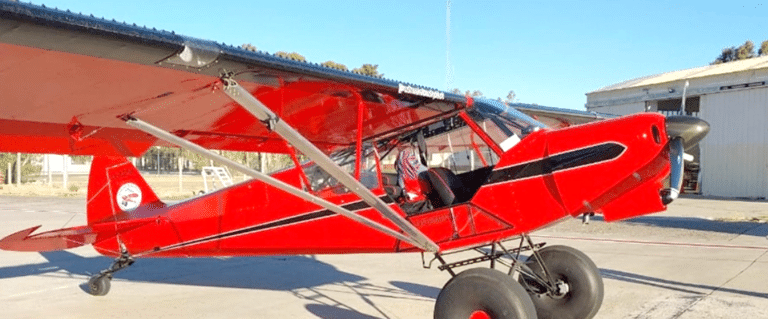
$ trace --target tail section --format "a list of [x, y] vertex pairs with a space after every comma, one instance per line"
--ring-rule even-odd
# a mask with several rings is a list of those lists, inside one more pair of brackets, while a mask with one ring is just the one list
[[91, 166], [88, 188], [87, 205], [87, 217], [88, 225], [93, 225], [101, 222], [117, 220], [136, 209], [140, 207], [151, 206], [164, 206], [134, 166], [124, 157], [95, 156]]
[[[164, 206], [133, 165], [123, 157], [112, 157], [96, 156], [93, 161], [89, 180], [87, 210], [87, 217], [88, 225], [49, 231], [32, 235], [41, 226], [37, 226], [14, 233], [0, 240], [0, 249], [15, 251], [52, 251], [73, 248], [93, 243], [98, 252], [107, 255], [115, 255], [119, 254], [116, 236], [121, 233], [155, 222], [154, 218], [150, 217], [142, 218], [140, 211]], [[135, 210], [138, 214], [132, 215]]]
[[20, 251], [37, 252], [61, 250], [78, 247], [87, 244], [93, 243], [96, 237], [89, 227], [83, 226], [47, 232], [31, 236], [29, 235], [42, 226], [37, 226], [14, 233], [0, 240], [0, 249], [11, 251]]

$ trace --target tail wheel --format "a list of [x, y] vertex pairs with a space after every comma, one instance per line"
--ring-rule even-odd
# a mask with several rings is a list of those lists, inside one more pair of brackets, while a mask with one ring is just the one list
[[477, 268], [463, 271], [446, 283], [437, 298], [434, 313], [434, 319], [476, 319], [480, 318], [501, 319], [531, 319], [536, 318], [536, 311], [530, 297], [523, 287], [510, 277], [496, 270], [484, 268]]
[[109, 292], [111, 284], [108, 276], [97, 275], [90, 278], [88, 282], [88, 291], [91, 295], [96, 296], [105, 296]]
[[[603, 299], [604, 291], [603, 282], [597, 267], [585, 254], [571, 247], [554, 245], [546, 247], [539, 251], [542, 260], [555, 283], [556, 291], [548, 291], [537, 282], [524, 276], [520, 276], [519, 280], [529, 289], [533, 303], [540, 318], [561, 318], [584, 319], [594, 318], [600, 308]], [[534, 257], [530, 257], [528, 265], [532, 271], [542, 278], [546, 278], [540, 263], [535, 261]]]

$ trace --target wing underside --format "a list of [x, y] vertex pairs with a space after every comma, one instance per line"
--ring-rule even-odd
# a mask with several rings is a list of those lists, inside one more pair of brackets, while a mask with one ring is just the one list
[[0, 151], [94, 155], [115, 154], [137, 156], [153, 145], [160, 145], [157, 140], [126, 125], [122, 119], [127, 115], [142, 119], [209, 149], [278, 152], [286, 152], [286, 143], [223, 93], [219, 78], [223, 73], [233, 74], [240, 84], [308, 139], [326, 152], [356, 142], [358, 112], [363, 112], [363, 139], [382, 137], [408, 125], [431, 119], [465, 106], [466, 98], [448, 93], [441, 99], [403, 93], [399, 82], [342, 71], [188, 37], [26, 4], [0, 2], [0, 103]]

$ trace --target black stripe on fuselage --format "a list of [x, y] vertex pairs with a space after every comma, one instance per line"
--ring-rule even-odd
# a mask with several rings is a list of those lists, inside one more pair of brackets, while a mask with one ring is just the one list
[[[232, 237], [244, 235], [261, 231], [319, 219], [337, 214], [331, 210], [325, 209], [326, 210], [317, 211], [278, 220], [235, 230], [176, 244], [154, 250], [155, 252], [164, 251], [175, 249], [222, 239]], [[353, 212], [369, 208], [371, 206], [363, 201], [358, 201], [349, 204], [341, 205], [341, 207]], [[385, 195], [379, 198], [387, 204], [394, 202], [390, 197]]]
[[625, 151], [626, 147], [620, 144], [613, 142], [609, 142], [545, 157], [541, 159], [504, 168], [493, 171], [490, 176], [487, 184], [491, 184], [517, 180], [550, 174], [559, 171], [571, 169], [616, 159]]

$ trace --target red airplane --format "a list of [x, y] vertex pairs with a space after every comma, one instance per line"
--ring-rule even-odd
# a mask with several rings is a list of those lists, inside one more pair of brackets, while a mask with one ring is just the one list
[[[550, 127], [503, 103], [462, 96], [385, 79], [360, 75], [166, 32], [20, 3], [0, 1], [0, 104], [0, 151], [94, 155], [87, 193], [87, 225], [33, 234], [40, 225], [0, 239], [0, 249], [14, 251], [51, 251], [91, 244], [99, 253], [117, 258], [111, 266], [89, 280], [90, 293], [99, 297], [108, 293], [112, 276], [140, 258], [415, 252], [434, 255], [434, 260], [454, 277], [439, 292], [434, 318], [591, 318], [599, 311], [603, 297], [603, 284], [597, 267], [586, 255], [572, 248], [534, 243], [527, 234], [563, 219], [597, 211], [610, 221], [661, 211], [678, 195], [682, 180], [684, 150], [696, 144], [708, 132], [708, 123], [694, 118], [647, 113], [571, 125], [560, 124], [591, 120], [588, 113], [521, 105], [517, 106], [555, 124]], [[176, 145], [215, 160], [254, 179], [172, 205], [162, 202], [125, 157], [139, 156], [153, 145]], [[294, 164], [270, 176], [219, 155], [210, 149], [290, 154]], [[405, 189], [397, 174], [383, 171], [399, 152], [411, 146], [426, 170], [419, 174], [417, 191]], [[488, 262], [491, 267], [457, 271], [459, 267]], [[476, 251], [477, 255], [466, 260], [453, 252]]]

